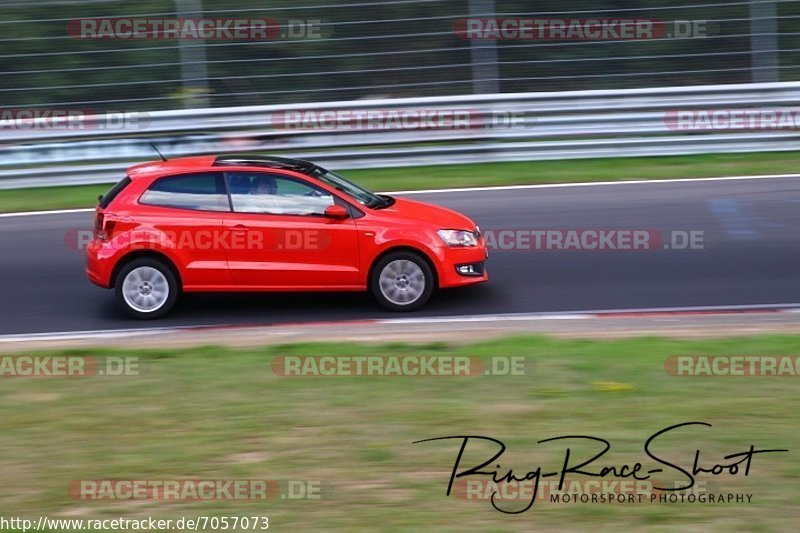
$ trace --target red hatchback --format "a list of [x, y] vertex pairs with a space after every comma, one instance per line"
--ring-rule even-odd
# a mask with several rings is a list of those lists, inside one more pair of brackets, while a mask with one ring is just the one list
[[259, 156], [238, 155], [189, 157], [133, 166], [126, 177], [102, 197], [95, 213], [94, 238], [87, 248], [87, 275], [92, 282], [104, 288], [114, 288], [121, 307], [135, 318], [158, 318], [168, 312], [181, 292], [276, 291], [370, 291], [381, 305], [395, 311], [416, 310], [428, 300], [434, 289], [469, 285], [489, 279], [483, 264], [488, 254], [478, 227], [469, 218], [443, 207], [372, 193], [327, 170], [305, 161]]

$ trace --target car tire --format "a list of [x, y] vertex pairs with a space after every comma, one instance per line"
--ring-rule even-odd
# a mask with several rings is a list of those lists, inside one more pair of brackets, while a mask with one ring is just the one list
[[428, 262], [420, 254], [404, 251], [391, 253], [380, 259], [373, 268], [370, 281], [370, 289], [375, 299], [385, 308], [392, 311], [412, 311], [420, 308], [428, 301], [435, 287], [435, 275]]
[[176, 277], [171, 268], [162, 261], [154, 258], [143, 258], [133, 260], [121, 268], [115, 279], [115, 292], [117, 301], [120, 306], [129, 316], [139, 319], [156, 319], [164, 316], [171, 310], [177, 300], [178, 292], [178, 285]]

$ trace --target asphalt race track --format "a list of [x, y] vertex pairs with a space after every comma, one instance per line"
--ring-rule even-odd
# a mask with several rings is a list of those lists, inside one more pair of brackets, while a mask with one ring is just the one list
[[[731, 305], [788, 304], [800, 301], [800, 177], [792, 178], [674, 182], [415, 194], [413, 198], [452, 207], [475, 219], [484, 230], [598, 229], [632, 229], [703, 232], [703, 250], [588, 251], [493, 250], [489, 260], [490, 283], [441, 293], [414, 317], [617, 309]], [[410, 316], [384, 312], [367, 294], [326, 294], [186, 295], [166, 319], [144, 322], [128, 319], [116, 306], [112, 292], [97, 288], [85, 278], [83, 252], [66, 247], [64, 240], [68, 230], [91, 228], [91, 212], [0, 218], [1, 276], [0, 334], [59, 332], [154, 327], [242, 324], [262, 325], [278, 323]]]

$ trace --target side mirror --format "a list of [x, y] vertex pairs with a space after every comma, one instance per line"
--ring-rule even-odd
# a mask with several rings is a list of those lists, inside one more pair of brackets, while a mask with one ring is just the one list
[[325, 209], [324, 214], [326, 218], [337, 220], [343, 220], [349, 218], [350, 215], [347, 209], [342, 206], [338, 205], [330, 205]]

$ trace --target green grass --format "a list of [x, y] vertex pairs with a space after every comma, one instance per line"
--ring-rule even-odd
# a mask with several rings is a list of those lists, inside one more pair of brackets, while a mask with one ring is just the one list
[[[667, 376], [663, 362], [672, 354], [799, 354], [800, 337], [771, 335], [745, 338], [684, 341], [655, 338], [603, 341], [518, 337], [464, 346], [437, 343], [425, 345], [310, 344], [244, 349], [210, 347], [180, 350], [67, 352], [75, 355], [140, 355], [144, 368], [140, 376], [75, 378], [0, 378], [0, 470], [0, 516], [96, 518], [125, 517], [173, 518], [206, 515], [267, 515], [277, 530], [448, 531], [576, 530], [617, 531], [622, 523], [627, 530], [793, 531], [800, 519], [796, 498], [800, 474], [800, 412], [797, 408], [798, 377], [698, 378]], [[499, 514], [485, 501], [464, 501], [444, 494], [457, 449], [456, 443], [410, 444], [420, 439], [469, 433], [496, 437], [509, 446], [501, 463], [523, 473], [540, 464], [558, 469], [564, 449], [535, 444], [539, 439], [578, 433], [606, 438], [613, 446], [601, 464], [643, 463], [654, 468], [641, 448], [649, 435], [671, 424], [697, 420], [714, 424], [713, 430], [693, 429], [662, 441], [661, 455], [690, 467], [697, 447], [709, 461], [750, 447], [788, 448], [791, 453], [756, 456], [749, 476], [704, 478], [719, 491], [753, 493], [753, 504], [538, 504], [518, 517]], [[66, 496], [68, 482], [80, 479], [188, 479], [320, 480], [323, 488], [321, 500], [249, 502], [139, 502], [77, 501]], [[526, 359], [527, 375], [455, 377], [278, 377], [270, 370], [272, 358], [282, 355], [415, 355], [521, 356]]]
[[[796, 172], [800, 158], [800, 152], [777, 152], [745, 154], [714, 154], [691, 156], [680, 156], [499, 163], [342, 171], [346, 176], [371, 189], [381, 191], [523, 184], [607, 181], [638, 179], [659, 179], [709, 177], [732, 175], [782, 174]], [[108, 185], [93, 185], [0, 191], [0, 212], [11, 212], [88, 207], [95, 206], [97, 196], [109, 189]]]

